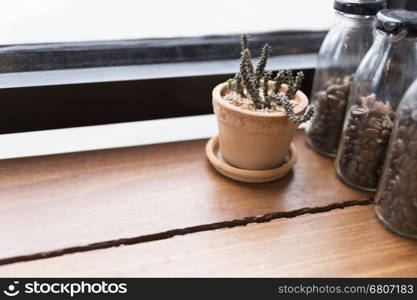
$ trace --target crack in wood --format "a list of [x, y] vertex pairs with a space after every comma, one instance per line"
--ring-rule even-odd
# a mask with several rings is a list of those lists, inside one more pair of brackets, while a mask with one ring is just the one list
[[0, 265], [3, 265], [40, 259], [55, 257], [79, 252], [83, 252], [121, 246], [126, 245], [130, 245], [159, 240], [171, 238], [177, 236], [207, 231], [244, 226], [249, 224], [269, 222], [276, 219], [285, 218], [293, 218], [301, 215], [323, 213], [338, 209], [342, 209], [358, 205], [369, 205], [373, 203], [373, 197], [366, 200], [351, 200], [319, 207], [307, 207], [291, 211], [270, 213], [258, 216], [248, 217], [241, 219], [194, 226], [180, 229], [176, 229], [158, 233], [129, 238], [99, 242], [84, 246], [79, 246], [44, 252], [18, 256], [0, 259]]

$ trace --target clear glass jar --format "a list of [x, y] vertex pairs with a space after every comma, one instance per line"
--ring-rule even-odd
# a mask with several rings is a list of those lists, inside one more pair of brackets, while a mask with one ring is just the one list
[[376, 13], [386, 6], [386, 0], [366, 0], [362, 1], [336, 0], [334, 4], [336, 19], [335, 23], [324, 40], [319, 53], [317, 67], [314, 80], [311, 100], [315, 108], [315, 115], [307, 126], [307, 142], [311, 148], [320, 154], [332, 157], [336, 156], [337, 151], [342, 131], [346, 108], [351, 88], [352, 75], [371, 46], [374, 40], [374, 26]]
[[375, 201], [375, 207], [377, 216], [385, 226], [393, 231], [405, 236], [417, 238], [417, 80], [415, 82], [404, 97], [400, 104], [396, 113], [396, 118], [387, 152], [383, 171]]
[[377, 29], [375, 41], [358, 68], [354, 78], [346, 115], [344, 127], [336, 161], [337, 173], [344, 182], [354, 187], [371, 191], [376, 191], [382, 169], [386, 151], [395, 116], [395, 110], [406, 90], [417, 77], [417, 39], [415, 34], [417, 26], [417, 12], [413, 11], [384, 9], [377, 14], [376, 25]]

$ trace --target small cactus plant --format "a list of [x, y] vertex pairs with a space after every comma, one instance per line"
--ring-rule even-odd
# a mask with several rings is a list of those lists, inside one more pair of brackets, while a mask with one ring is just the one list
[[[272, 109], [272, 103], [283, 108], [291, 121], [297, 124], [300, 124], [310, 120], [314, 113], [314, 108], [310, 105], [302, 116], [297, 116], [294, 112], [293, 106], [290, 101], [294, 97], [304, 78], [304, 72], [298, 72], [295, 77], [292, 72], [288, 70], [279, 71], [274, 78], [271, 72], [265, 70], [269, 56], [271, 52], [271, 47], [268, 43], [263, 46], [259, 61], [255, 69], [252, 63], [248, 37], [245, 33], [241, 37], [241, 46], [242, 48], [240, 62], [240, 70], [234, 77], [228, 80], [228, 86], [229, 90], [237, 92], [241, 97], [249, 99], [253, 102], [254, 107], [259, 110], [268, 110]], [[281, 92], [281, 88], [282, 84], [286, 84], [287, 88], [286, 92]], [[273, 83], [273, 88], [270, 88], [269, 83], [271, 80]]]

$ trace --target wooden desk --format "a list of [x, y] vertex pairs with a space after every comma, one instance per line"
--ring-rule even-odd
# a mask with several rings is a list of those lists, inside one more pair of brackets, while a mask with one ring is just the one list
[[306, 147], [301, 130], [295, 140], [300, 158], [292, 173], [278, 181], [266, 184], [245, 184], [232, 181], [215, 172], [204, 157], [204, 140], [30, 158], [0, 160], [0, 277], [36, 276], [307, 276], [417, 276], [417, 242], [399, 237], [382, 228], [373, 215], [372, 194], [351, 189], [340, 182], [335, 176], [333, 160], [319, 156]]

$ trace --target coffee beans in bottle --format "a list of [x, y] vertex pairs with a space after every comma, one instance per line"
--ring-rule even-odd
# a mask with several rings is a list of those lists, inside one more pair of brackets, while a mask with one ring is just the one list
[[336, 19], [335, 23], [328, 33], [320, 49], [311, 98], [315, 109], [315, 115], [307, 127], [306, 141], [313, 150], [325, 156], [335, 157], [342, 132], [345, 113], [351, 89], [351, 76], [356, 70], [358, 66], [372, 44], [374, 39], [374, 26], [376, 13], [386, 7], [386, 0], [366, 0], [362, 1], [348, 0], [336, 0], [334, 4]]
[[377, 15], [376, 28], [377, 28], [375, 41], [359, 66], [352, 82], [351, 92], [346, 110], [346, 115], [343, 130], [336, 161], [337, 172], [340, 178], [346, 183], [357, 188], [370, 191], [375, 191], [378, 185], [382, 170], [389, 140], [395, 119], [395, 112], [401, 99], [411, 84], [417, 77], [417, 12], [412, 11], [383, 9]]
[[380, 220], [385, 226], [394, 231], [405, 236], [417, 238], [417, 80], [404, 97], [399, 106], [396, 115], [396, 119], [386, 157], [384, 168], [375, 201], [375, 207], [377, 215]]

